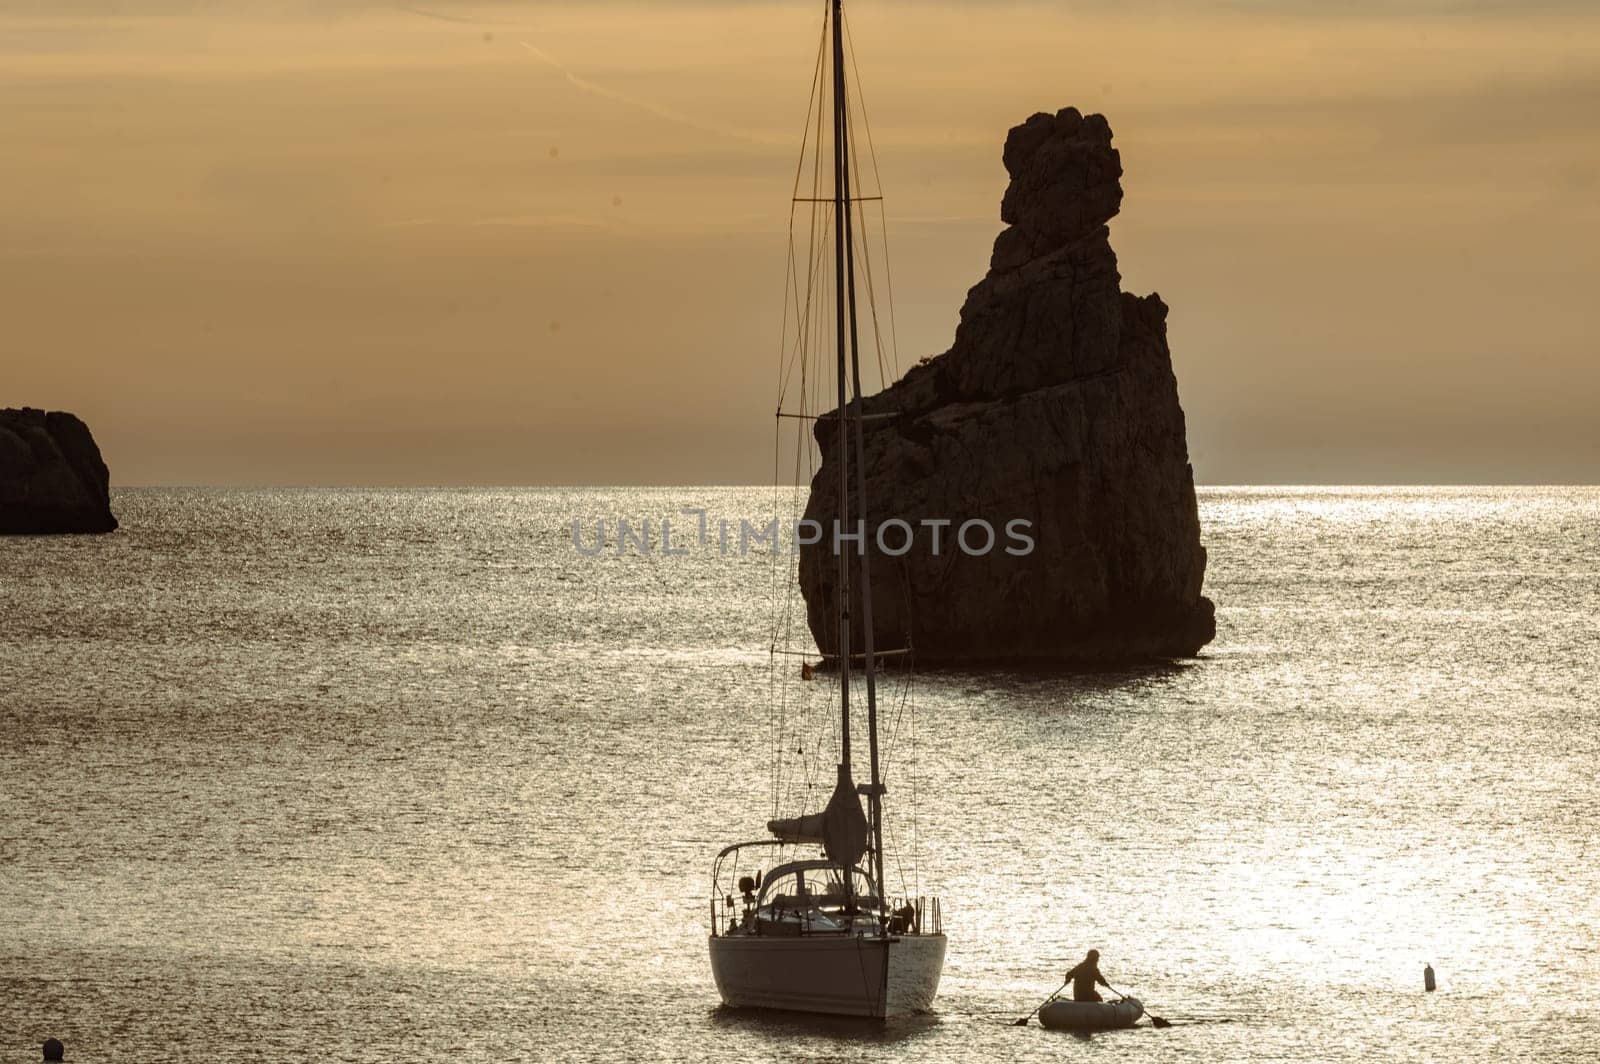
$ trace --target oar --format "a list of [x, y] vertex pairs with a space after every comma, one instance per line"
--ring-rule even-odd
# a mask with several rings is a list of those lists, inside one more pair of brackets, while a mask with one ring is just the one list
[[[1152, 1013], [1145, 1009], [1145, 1014], [1152, 1022], [1153, 1026], [1159, 1029], [1169, 1028], [1172, 1026], [1171, 1022]], [[1114, 992], [1118, 994], [1120, 999], [1126, 999], [1127, 995], [1106, 983], [1105, 985]]]
[[1030, 1019], [1046, 1004], [1050, 1003], [1068, 984], [1071, 980], [1067, 980], [1054, 992], [1037, 1006], [1026, 1016], [1014, 1022], [1012, 1026], [1023, 1026], [1027, 1025]]

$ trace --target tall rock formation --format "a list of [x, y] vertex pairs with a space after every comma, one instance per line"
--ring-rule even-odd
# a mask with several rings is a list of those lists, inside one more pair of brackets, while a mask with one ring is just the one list
[[103, 533], [119, 527], [109, 505], [109, 472], [87, 425], [70, 413], [25, 409], [0, 409], [0, 534]]
[[[1192, 656], [1215, 635], [1213, 604], [1201, 595], [1205, 563], [1184, 422], [1166, 338], [1166, 306], [1159, 297], [1124, 294], [1106, 223], [1120, 210], [1122, 169], [1107, 120], [1071, 109], [1031, 117], [1007, 136], [1002, 160], [1010, 176], [988, 275], [968, 293], [952, 349], [919, 365], [885, 391], [865, 399], [865, 444], [869, 530], [897, 516], [915, 532], [910, 551], [896, 557], [870, 546], [877, 649], [911, 645], [920, 664], [1024, 662], [1099, 664]], [[830, 535], [801, 553], [800, 578], [813, 635], [826, 653], [838, 648], [834, 606], [837, 575]], [[816, 435], [824, 456], [805, 515], [831, 531], [836, 517], [837, 452], [833, 421], [819, 420]], [[960, 525], [985, 520], [997, 532], [995, 545], [985, 553], [982, 526], [972, 526], [965, 551], [955, 538]], [[1025, 548], [1005, 527], [1020, 518], [1035, 546], [1025, 557], [1005, 552]], [[897, 553], [906, 537], [901, 527], [883, 529], [883, 545]], [[945, 520], [937, 553], [926, 520]], [[859, 652], [861, 610], [852, 608]], [[861, 514], [852, 501], [851, 526]]]

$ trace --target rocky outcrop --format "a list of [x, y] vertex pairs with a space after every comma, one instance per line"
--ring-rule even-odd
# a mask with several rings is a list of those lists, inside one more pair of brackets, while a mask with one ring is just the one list
[[[1122, 205], [1121, 166], [1106, 119], [1071, 110], [1035, 115], [1009, 133], [1002, 158], [1010, 177], [988, 275], [968, 293], [952, 348], [909, 371], [901, 381], [864, 401], [865, 464], [877, 648], [912, 646], [919, 664], [1022, 662], [1101, 664], [1192, 656], [1215, 635], [1213, 605], [1201, 595], [1205, 561], [1181, 407], [1166, 338], [1166, 306], [1159, 297], [1124, 294], [1106, 224]], [[828, 537], [801, 552], [800, 576], [813, 635], [826, 653], [838, 648], [834, 611], [837, 566]], [[838, 468], [833, 421], [823, 419], [815, 433], [824, 456], [805, 516], [834, 529]], [[996, 532], [990, 549], [980, 523], [959, 543], [962, 524], [982, 521]]]
[[109, 473], [88, 427], [71, 413], [27, 409], [0, 409], [0, 534], [99, 533], [114, 531], [119, 525], [109, 506]]

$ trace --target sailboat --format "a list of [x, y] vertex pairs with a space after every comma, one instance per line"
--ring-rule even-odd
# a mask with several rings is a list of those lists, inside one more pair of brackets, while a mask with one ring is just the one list
[[[720, 851], [713, 865], [709, 947], [712, 974], [725, 1005], [880, 1018], [927, 1011], [937, 992], [947, 947], [938, 898], [889, 896], [884, 886], [884, 787], [879, 742], [877, 650], [874, 646], [869, 555], [835, 548], [838, 570], [836, 612], [837, 652], [830, 656], [837, 681], [838, 758], [832, 794], [821, 811], [767, 821], [769, 837], [731, 845]], [[853, 471], [858, 522], [867, 517], [857, 323], [850, 117], [848, 107], [842, 0], [829, 0], [825, 41], [831, 33], [831, 63], [818, 65], [832, 71], [832, 151], [833, 295], [837, 407], [819, 420], [832, 439], [838, 460], [837, 499], [839, 528], [850, 528]], [[851, 755], [852, 683], [858, 662], [865, 686], [869, 781], [858, 785]], [[859, 571], [862, 654], [853, 654], [850, 611], [853, 570]], [[768, 851], [778, 862], [763, 872], [759, 867]]]

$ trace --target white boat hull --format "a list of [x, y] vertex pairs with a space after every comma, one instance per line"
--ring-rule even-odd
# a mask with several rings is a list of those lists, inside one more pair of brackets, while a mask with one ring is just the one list
[[746, 935], [725, 935], [710, 938], [712, 971], [723, 1001], [731, 1007], [755, 1007], [829, 1014], [884, 1018], [928, 1011], [937, 992], [947, 943], [944, 934], [879, 937], [848, 935], [812, 935], [789, 937]]
[[1134, 998], [1124, 998], [1114, 1002], [1085, 1002], [1057, 999], [1042, 1007], [1038, 1014], [1041, 1025], [1050, 1028], [1080, 1031], [1098, 1031], [1132, 1027], [1143, 1014], [1142, 1004]]

